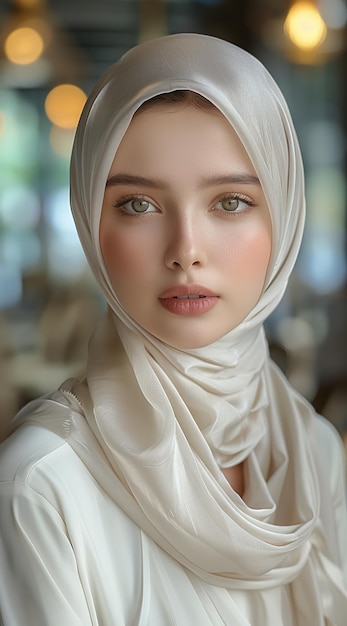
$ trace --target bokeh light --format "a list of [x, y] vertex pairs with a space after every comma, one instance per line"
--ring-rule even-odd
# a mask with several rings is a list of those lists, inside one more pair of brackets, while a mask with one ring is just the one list
[[22, 27], [14, 30], [9, 34], [5, 41], [4, 47], [7, 58], [12, 62], [19, 65], [27, 65], [32, 63], [39, 59], [42, 54], [44, 47], [44, 42], [40, 33], [35, 29], [31, 27]]
[[48, 118], [54, 125], [66, 129], [71, 129], [76, 127], [87, 97], [83, 90], [72, 84], [62, 84], [53, 88], [48, 94], [45, 101], [45, 111]]
[[289, 11], [284, 24], [284, 31], [288, 38], [299, 48], [307, 50], [312, 50], [320, 45], [326, 37], [327, 33], [327, 27], [318, 10], [311, 2], [299, 2], [293, 4]]

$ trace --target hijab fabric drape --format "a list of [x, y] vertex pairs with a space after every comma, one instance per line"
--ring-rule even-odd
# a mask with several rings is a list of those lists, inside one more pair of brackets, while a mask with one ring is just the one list
[[[155, 39], [131, 50], [103, 75], [87, 102], [76, 135], [71, 164], [71, 205], [78, 232], [90, 265], [108, 302], [109, 310], [90, 342], [86, 387], [83, 383], [74, 389], [82, 403], [87, 420], [119, 480], [104, 486], [112, 498], [171, 556], [206, 582], [234, 589], [258, 589], [290, 583], [301, 624], [342, 624], [347, 603], [339, 570], [335, 537], [320, 522], [320, 490], [325, 487], [325, 476], [317, 477], [318, 461], [309, 442], [314, 433], [312, 408], [292, 390], [269, 358], [262, 324], [281, 299], [296, 258], [304, 225], [304, 183], [300, 151], [286, 103], [274, 81], [259, 61], [234, 45], [205, 35], [184, 34]], [[205, 96], [223, 113], [240, 137], [257, 172], [269, 206], [273, 230], [273, 249], [266, 284], [259, 302], [243, 323], [211, 346], [187, 351], [172, 349], [143, 330], [126, 314], [112, 289], [99, 246], [99, 221], [106, 180], [116, 151], [136, 109], [155, 95], [180, 89], [191, 90]], [[245, 461], [246, 492], [242, 500], [227, 483], [220, 469]], [[76, 437], [75, 448], [88, 465], [88, 452]], [[305, 620], [304, 596], [312, 599], [309, 622]]]

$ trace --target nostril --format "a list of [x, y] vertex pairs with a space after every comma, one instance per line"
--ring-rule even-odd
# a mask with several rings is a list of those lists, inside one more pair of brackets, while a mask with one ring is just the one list
[[171, 267], [178, 268], [180, 268], [185, 271], [191, 267], [194, 266], [200, 265], [200, 261], [198, 260], [192, 261], [188, 260], [184, 260], [180, 261], [173, 260], [171, 263]]

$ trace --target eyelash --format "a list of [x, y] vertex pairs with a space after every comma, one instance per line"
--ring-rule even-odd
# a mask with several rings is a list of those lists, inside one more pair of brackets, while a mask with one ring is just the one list
[[[115, 203], [113, 204], [114, 208], [119, 210], [122, 215], [133, 217], [142, 217], [155, 211], [136, 212], [132, 212], [126, 209], [125, 205], [133, 200], [143, 200], [155, 207], [155, 206], [152, 202], [148, 200], [146, 196], [139, 194], [131, 194], [121, 198]], [[229, 199], [238, 200], [245, 203], [249, 207], [253, 207], [257, 204], [249, 197], [239, 193], [233, 192], [224, 195], [215, 201], [213, 202], [214, 208], [217, 204]], [[224, 215], [236, 216], [244, 213], [248, 209], [231, 211], [216, 208], [213, 210], [221, 212]]]

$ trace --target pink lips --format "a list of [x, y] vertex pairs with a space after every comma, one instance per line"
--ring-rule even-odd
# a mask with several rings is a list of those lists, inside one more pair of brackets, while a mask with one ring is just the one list
[[200, 285], [193, 285], [187, 286], [183, 285], [179, 285], [164, 292], [159, 298], [160, 303], [165, 309], [174, 314], [184, 316], [199, 315], [212, 309], [218, 301], [218, 296], [210, 290]]

